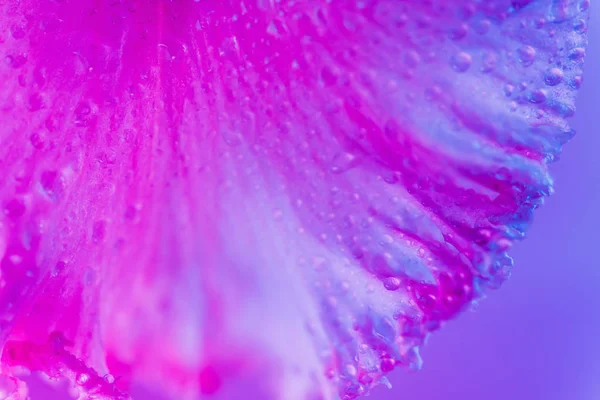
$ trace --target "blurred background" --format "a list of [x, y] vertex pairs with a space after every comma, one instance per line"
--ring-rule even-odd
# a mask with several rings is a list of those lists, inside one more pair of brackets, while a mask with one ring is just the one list
[[[556, 192], [537, 213], [527, 240], [516, 245], [512, 253], [516, 263], [512, 278], [480, 304], [477, 311], [466, 313], [432, 336], [422, 353], [425, 362], [422, 371], [414, 373], [403, 370], [395, 371], [390, 378], [394, 388], [379, 387], [370, 395], [369, 400], [600, 400], [600, 256], [595, 254], [600, 245], [600, 95], [600, 6], [593, 3], [589, 32], [590, 42], [585, 79], [578, 101], [578, 112], [571, 124], [579, 133], [566, 147], [560, 163], [553, 165]], [[64, 391], [57, 393], [37, 381], [32, 388], [32, 400], [66, 399]], [[155, 394], [137, 392], [134, 400], [149, 400], [157, 398]]]
[[397, 400], [408, 399], [433, 400], [600, 400], [600, 258], [595, 252], [600, 248], [600, 3], [592, 2], [585, 76], [572, 125], [578, 132], [575, 138], [566, 146], [559, 162], [552, 166], [556, 192], [535, 215], [535, 221], [525, 241], [516, 245], [512, 253], [515, 263], [512, 277], [497, 291], [481, 302], [476, 312], [466, 313], [432, 336], [422, 351], [424, 366], [420, 372], [395, 371], [390, 378], [394, 389], [379, 388], [371, 395], [370, 400]]

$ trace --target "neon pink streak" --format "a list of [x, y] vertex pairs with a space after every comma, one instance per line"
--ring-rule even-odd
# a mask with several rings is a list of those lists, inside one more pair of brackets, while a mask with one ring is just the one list
[[355, 399], [386, 379], [384, 375], [398, 365], [420, 366], [418, 350], [425, 337], [508, 276], [512, 262], [506, 253], [513, 241], [522, 238], [534, 210], [553, 189], [546, 168], [572, 134], [564, 118], [572, 116], [585, 53], [588, 0], [467, 1], [421, 0], [320, 1], [6, 0], [0, 7], [0, 160], [0, 263], [0, 394], [25, 399], [27, 387], [18, 379], [24, 368], [45, 373], [52, 379], [67, 378], [77, 390], [93, 399], [127, 399], [132, 385], [144, 384], [180, 400], [204, 396], [296, 400]]

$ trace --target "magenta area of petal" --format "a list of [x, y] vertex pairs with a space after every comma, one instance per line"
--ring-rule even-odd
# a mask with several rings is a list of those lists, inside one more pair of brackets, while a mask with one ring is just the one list
[[588, 0], [363, 0], [244, 0], [5, 0], [0, 3], [0, 319], [0, 393], [11, 399], [25, 399], [28, 391], [20, 377], [29, 371], [40, 371], [51, 380], [65, 379], [86, 399], [127, 399], [132, 385], [144, 384], [180, 400], [210, 395], [231, 400], [243, 381], [262, 399], [308, 400], [355, 399], [386, 379], [384, 374], [400, 365], [420, 367], [419, 347], [427, 336], [509, 275], [512, 261], [505, 251], [524, 235], [534, 210], [553, 189], [547, 168], [573, 133], [564, 119], [572, 116], [585, 53]]

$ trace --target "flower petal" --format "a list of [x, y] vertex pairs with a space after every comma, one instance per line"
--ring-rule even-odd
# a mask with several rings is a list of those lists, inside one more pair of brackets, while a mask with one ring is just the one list
[[507, 277], [513, 261], [505, 254], [513, 241], [522, 237], [535, 209], [552, 189], [547, 167], [572, 133], [564, 119], [572, 115], [584, 57], [588, 0], [402, 1], [164, 1], [21, 1], [0, 5], [0, 46], [6, 61], [0, 68], [0, 168], [5, 178], [0, 186], [4, 214], [0, 217], [2, 386], [24, 396], [25, 387], [13, 377], [20, 366], [68, 379], [94, 398], [124, 399], [132, 381], [161, 386], [177, 399], [215, 393], [231, 398], [245, 379], [261, 398], [312, 399], [355, 398], [384, 380], [384, 374], [400, 364], [419, 367], [418, 347], [427, 335]]

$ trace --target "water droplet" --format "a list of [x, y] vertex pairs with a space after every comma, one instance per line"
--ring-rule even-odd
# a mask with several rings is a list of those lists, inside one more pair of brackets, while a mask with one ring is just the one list
[[545, 90], [541, 89], [537, 89], [537, 90], [532, 91], [529, 96], [529, 100], [531, 103], [538, 104], [545, 102], [547, 96]]
[[324, 67], [321, 71], [321, 78], [323, 82], [326, 86], [331, 86], [335, 84], [337, 82], [338, 78], [337, 74], [329, 68], [328, 67]]
[[584, 60], [585, 56], [586, 53], [584, 48], [575, 48], [570, 52], [569, 57], [572, 61], [579, 62]]
[[489, 20], [485, 19], [480, 21], [479, 21], [475, 24], [474, 29], [478, 34], [482, 35], [486, 34], [489, 30], [491, 26], [491, 22]]
[[109, 373], [105, 375], [104, 375], [103, 379], [108, 383], [111, 384], [115, 382], [115, 380], [114, 376]]
[[242, 142], [242, 136], [239, 132], [226, 128], [224, 128], [221, 132], [222, 137], [226, 144], [232, 147], [234, 147], [239, 146]]
[[89, 381], [89, 375], [88, 375], [84, 373], [79, 373], [76, 378], [76, 380], [77, 384], [82, 385], [83, 385]]
[[325, 372], [325, 376], [329, 379], [333, 379], [336, 376], [335, 371], [333, 368], [327, 368]]
[[544, 77], [544, 82], [549, 86], [555, 86], [559, 84], [563, 79], [563, 71], [558, 68], [550, 68], [546, 73]]
[[580, 88], [583, 81], [583, 80], [582, 76], [578, 75], [579, 76], [575, 76], [570, 83], [570, 86], [574, 88], [574, 89], [578, 89]]
[[536, 56], [536, 52], [534, 48], [530, 46], [525, 46], [521, 48], [519, 48], [517, 53], [518, 53], [519, 60], [523, 66], [530, 66], [535, 60]]
[[581, 1], [579, 5], [579, 10], [582, 11], [587, 11], [589, 8], [590, 4], [590, 0], [581, 0]]
[[30, 141], [33, 147], [38, 150], [42, 149], [44, 146], [44, 142], [42, 134], [35, 132], [37, 133], [33, 133], [30, 137]]
[[556, 23], [562, 22], [568, 19], [569, 15], [569, 10], [568, 12], [569, 5], [572, 1], [558, 0], [553, 0], [550, 7], [550, 11], [549, 15], [552, 21]]
[[46, 170], [41, 173], [40, 179], [40, 183], [42, 188], [44, 192], [51, 200], [55, 201], [59, 199], [62, 194], [63, 190], [63, 186], [62, 181], [59, 175], [56, 171]]
[[333, 173], [339, 174], [347, 171], [357, 165], [357, 160], [356, 156], [350, 153], [346, 152], [340, 152], [333, 157], [332, 162], [330, 169]]
[[407, 66], [412, 68], [418, 66], [421, 62], [421, 58], [419, 54], [415, 51], [413, 50], [409, 50], [404, 57], [404, 61]]
[[467, 35], [468, 31], [468, 26], [464, 23], [459, 26], [451, 31], [450, 36], [451, 40], [459, 40], [463, 38]]
[[363, 394], [365, 390], [363, 386], [357, 383], [350, 383], [344, 390], [344, 394], [347, 395], [343, 398], [354, 398], [359, 396]]
[[43, 108], [44, 106], [44, 101], [40, 93], [34, 93], [29, 97], [28, 102], [28, 109], [33, 112], [37, 111]]
[[16, 219], [25, 214], [26, 208], [24, 201], [21, 199], [15, 198], [6, 203], [4, 208], [4, 212], [9, 218]]
[[484, 55], [482, 64], [481, 71], [485, 73], [488, 73], [492, 71], [496, 68], [497, 62], [497, 58], [495, 54], [493, 53], [488, 53]]
[[66, 263], [63, 261], [58, 261], [55, 265], [51, 272], [51, 276], [53, 277], [57, 277], [65, 268], [66, 267]]
[[435, 100], [439, 99], [443, 92], [441, 88], [439, 86], [435, 85], [434, 86], [428, 87], [425, 91], [425, 96], [427, 100]]
[[26, 32], [24, 27], [19, 25], [14, 25], [10, 27], [12, 37], [17, 40], [22, 39], [26, 36]]
[[106, 225], [107, 227], [106, 221], [102, 220], [98, 221], [96, 221], [93, 226], [92, 235], [92, 241], [95, 243], [99, 243], [104, 240], [106, 233]]
[[585, 33], [587, 30], [587, 24], [585, 20], [582, 19], [576, 20], [573, 25], [573, 30], [578, 33]]
[[26, 63], [27, 59], [27, 56], [23, 54], [13, 54], [11, 55], [7, 55], [6, 57], [6, 61], [9, 66], [15, 69], [22, 67]]
[[97, 279], [97, 274], [95, 270], [91, 268], [87, 268], [84, 274], [83, 280], [84, 280], [85, 285], [89, 286], [95, 284]]
[[386, 372], [392, 371], [393, 370], [395, 365], [395, 361], [392, 359], [388, 357], [384, 357], [386, 358], [383, 358], [380, 365], [381, 371]]
[[351, 364], [347, 364], [346, 367], [346, 371], [348, 375], [352, 376], [356, 376], [357, 372], [356, 368], [355, 366]]
[[133, 205], [131, 205], [127, 206], [127, 207], [124, 214], [125, 219], [129, 221], [137, 221], [138, 214], [140, 209], [141, 209], [141, 206], [137, 204]]
[[267, 27], [266, 31], [271, 35], [279, 38], [280, 34], [277, 27], [273, 21], [271, 21]]
[[465, 72], [469, 69], [471, 65], [472, 59], [471, 55], [465, 52], [461, 52], [459, 53], [453, 57], [452, 62], [452, 66], [455, 71], [460, 72]]
[[395, 277], [388, 277], [383, 280], [384, 286], [387, 290], [394, 291], [400, 288], [401, 284], [401, 280], [399, 278]]
[[85, 101], [81, 101], [77, 106], [74, 111], [75, 117], [75, 126], [87, 126], [89, 122], [91, 117], [92, 111], [90, 104]]
[[537, 29], [541, 29], [542, 28], [546, 25], [547, 21], [545, 18], [539, 18], [537, 19], [536, 19], [534, 24]]

